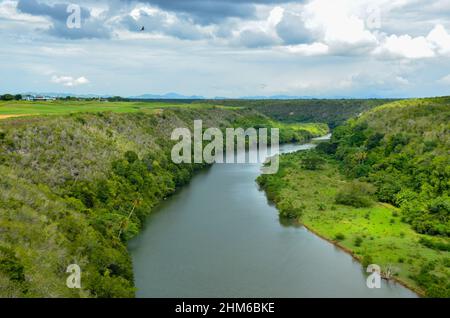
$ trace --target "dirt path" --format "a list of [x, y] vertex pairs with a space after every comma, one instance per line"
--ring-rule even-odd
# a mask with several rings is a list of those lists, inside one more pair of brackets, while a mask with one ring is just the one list
[[1, 115], [0, 113], [0, 120], [10, 118], [18, 117], [27, 116], [26, 114], [20, 115]]

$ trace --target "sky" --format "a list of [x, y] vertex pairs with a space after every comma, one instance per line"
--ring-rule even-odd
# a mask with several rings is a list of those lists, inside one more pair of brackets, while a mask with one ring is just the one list
[[185, 95], [201, 95], [209, 98], [286, 95], [330, 98], [335, 97], [418, 97], [450, 95], [450, 0], [180, 0], [80, 0], [0, 0], [0, 93], [48, 92], [78, 94], [100, 94], [128, 96], [174, 92]]

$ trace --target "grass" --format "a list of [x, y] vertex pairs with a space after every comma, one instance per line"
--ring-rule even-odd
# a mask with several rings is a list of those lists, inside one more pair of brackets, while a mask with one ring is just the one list
[[394, 272], [397, 279], [420, 294], [425, 293], [413, 277], [419, 274], [424, 265], [430, 262], [434, 262], [438, 265], [433, 270], [436, 275], [444, 277], [450, 275], [450, 270], [447, 266], [450, 253], [427, 248], [419, 242], [420, 238], [430, 236], [418, 234], [407, 224], [402, 222], [400, 212], [395, 207], [381, 203], [375, 203], [371, 208], [357, 208], [336, 204], [335, 199], [336, 194], [348, 181], [339, 173], [336, 162], [328, 162], [321, 170], [311, 171], [300, 168], [300, 154], [290, 154], [282, 157], [280, 173], [273, 176], [265, 176], [259, 180], [268, 193], [268, 196], [276, 202], [278, 208], [288, 208], [297, 211], [297, 219], [309, 229], [324, 238], [340, 246], [352, 254], [356, 258], [364, 262], [364, 259], [371, 259], [370, 263], [379, 264], [384, 271], [390, 269]]
[[104, 112], [108, 111], [118, 113], [143, 112], [153, 113], [163, 109], [173, 109], [180, 108], [201, 109], [216, 108], [235, 109], [239, 109], [239, 107], [218, 106], [213, 104], [162, 102], [157, 101], [153, 102], [112, 102], [90, 101], [64, 101], [58, 100], [56, 101], [35, 102], [31, 101], [4, 101], [0, 102], [0, 118], [7, 118], [13, 116], [38, 115], [50, 115], [67, 114], [81, 112]]
[[291, 129], [295, 131], [304, 130], [305, 130], [311, 133], [311, 135], [316, 136], [322, 136], [328, 133], [329, 129], [327, 124], [317, 123], [294, 123], [290, 124], [277, 122], [278, 121], [273, 121], [274, 125], [274, 127], [282, 129]]

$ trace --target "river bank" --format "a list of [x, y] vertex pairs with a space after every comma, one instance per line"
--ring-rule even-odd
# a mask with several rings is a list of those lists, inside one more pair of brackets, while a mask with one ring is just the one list
[[[135, 292], [131, 259], [126, 246], [128, 241], [140, 232], [147, 216], [152, 213], [156, 206], [189, 182], [205, 165], [173, 164], [170, 154], [173, 143], [170, 138], [173, 129], [181, 127], [192, 127], [195, 119], [202, 119], [205, 127], [234, 127], [238, 123], [277, 124], [281, 129], [283, 138], [304, 140], [315, 129], [322, 131], [324, 125], [282, 125], [252, 110], [209, 108], [166, 109], [151, 113], [136, 112], [124, 113], [103, 112], [9, 118], [0, 121], [0, 224], [2, 230], [0, 246], [0, 264], [9, 264], [0, 268], [0, 297], [133, 297]], [[82, 289], [68, 289], [66, 285], [67, 274], [65, 270], [70, 263], [80, 265], [83, 276]], [[69, 111], [61, 107], [61, 112]]]
[[[207, 170], [197, 174], [191, 182], [157, 208], [148, 218], [141, 234], [130, 242], [129, 249], [133, 259], [133, 268], [138, 297], [369, 297], [415, 297], [412, 293], [399, 285], [389, 284], [383, 281], [381, 290], [371, 290], [366, 287], [364, 273], [352, 258], [302, 227], [287, 226], [277, 215], [277, 209], [268, 203], [265, 193], [259, 190], [255, 180], [261, 173], [261, 164], [216, 164]], [[280, 151], [287, 153], [313, 148], [313, 144], [295, 145], [288, 144], [280, 146]]]
[[419, 295], [424, 296], [426, 292], [417, 284], [417, 278], [420, 274], [424, 265], [430, 262], [436, 262], [435, 271], [445, 273], [445, 268], [448, 252], [437, 251], [426, 247], [420, 243], [420, 239], [427, 236], [418, 234], [407, 224], [402, 221], [397, 209], [387, 204], [377, 204], [367, 208], [355, 208], [335, 203], [336, 193], [346, 185], [349, 181], [340, 174], [336, 163], [330, 160], [326, 162], [321, 169], [313, 170], [302, 169], [302, 153], [282, 155], [279, 174], [272, 176], [263, 176], [258, 179], [260, 185], [281, 212], [290, 211], [293, 218], [312, 232], [350, 254], [362, 264], [364, 268], [370, 264], [379, 264], [382, 270], [382, 274], [410, 289]]

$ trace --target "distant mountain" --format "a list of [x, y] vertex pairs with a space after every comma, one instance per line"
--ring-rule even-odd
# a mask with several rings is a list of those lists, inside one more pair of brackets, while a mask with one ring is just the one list
[[145, 94], [137, 96], [132, 96], [128, 98], [137, 99], [205, 99], [205, 97], [196, 95], [188, 96], [179, 94], [177, 93], [171, 92], [163, 95], [153, 94]]
[[300, 96], [280, 95], [272, 95], [270, 96], [248, 96], [240, 97], [239, 99], [259, 100], [273, 100], [277, 99], [278, 100], [289, 100], [308, 99], [313, 99], [316, 97], [308, 96]]
[[[211, 100], [298, 100], [321, 99], [354, 99], [354, 97], [348, 96], [328, 96], [324, 97], [310, 96], [274, 95], [268, 96], [259, 95], [251, 96], [245, 96], [232, 98], [228, 97], [218, 96], [211, 98], [207, 98], [200, 95], [194, 95], [188, 96], [173, 92], [164, 94], [145, 94], [134, 96], [122, 96], [122, 97], [131, 99], [148, 100], [202, 100], [206, 99]], [[117, 96], [117, 94], [82, 94], [66, 93], [44, 92], [26, 92], [21, 95], [49, 96], [50, 97], [63, 98], [68, 96], [82, 98], [107, 98]], [[379, 98], [377, 95], [370, 95], [364, 99]]]

